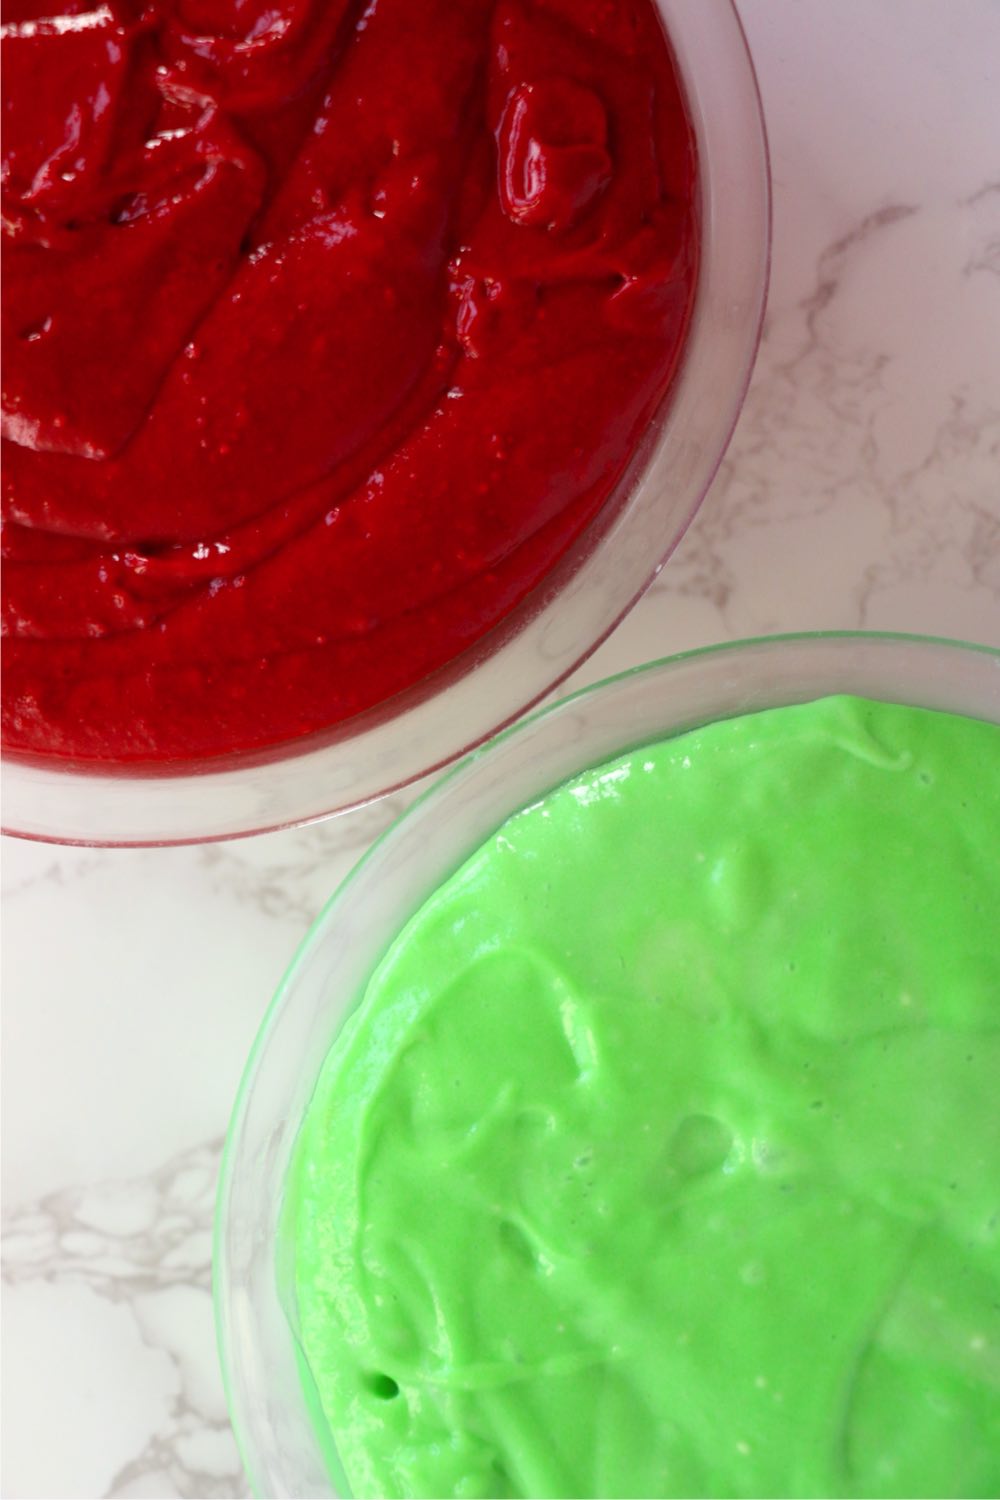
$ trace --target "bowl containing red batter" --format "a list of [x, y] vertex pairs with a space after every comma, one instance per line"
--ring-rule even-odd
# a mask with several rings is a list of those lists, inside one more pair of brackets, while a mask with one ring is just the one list
[[450, 760], [537, 701], [609, 633], [669, 554], [708, 487], [739, 411], [760, 332], [769, 245], [767, 150], [751, 64], [731, 0], [598, 1], [415, 0], [235, 7], [231, 0], [184, 0], [154, 9], [123, 1], [53, 17], [43, 0], [16, 0], [4, 29], [7, 211], [11, 226], [4, 325], [4, 718], [7, 826], [24, 836], [130, 844], [221, 838], [311, 820], [364, 802]]

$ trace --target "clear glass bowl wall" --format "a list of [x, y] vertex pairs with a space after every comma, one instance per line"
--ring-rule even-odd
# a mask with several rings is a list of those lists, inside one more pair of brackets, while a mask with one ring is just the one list
[[417, 686], [331, 733], [228, 762], [134, 774], [12, 758], [5, 760], [3, 830], [26, 837], [74, 843], [124, 845], [175, 844], [239, 836], [311, 821], [364, 803], [441, 766], [508, 723], [564, 679], [615, 627], [677, 544], [715, 474], [742, 404], [759, 339], [769, 258], [769, 179], [766, 142], [755, 77], [732, 0], [657, 0], [679, 66], [696, 132], [699, 157], [702, 257], [693, 320], [681, 366], [664, 407], [651, 426], [626, 491], [516, 611], [461, 657]]
[[334, 1495], [300, 1382], [293, 1334], [280, 1298], [279, 1215], [284, 1178], [297, 1131], [330, 1045], [389, 943], [426, 897], [511, 813], [583, 769], [627, 750], [719, 718], [842, 692], [961, 713], [1000, 723], [1000, 651], [911, 636], [831, 634], [769, 638], [693, 652], [628, 672], [544, 710], [466, 759], [413, 805], [376, 844], [328, 904], [296, 957], [270, 1008], [252, 1052], [235, 1106], [220, 1179], [214, 1270], [217, 1329], [230, 1412], [243, 1458], [256, 1493], [271, 1496]]

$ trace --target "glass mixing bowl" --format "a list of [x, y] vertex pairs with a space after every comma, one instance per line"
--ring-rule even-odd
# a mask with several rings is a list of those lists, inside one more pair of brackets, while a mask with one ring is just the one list
[[177, 844], [233, 837], [305, 823], [370, 801], [443, 765], [512, 720], [563, 680], [603, 640], [632, 606], [676, 545], [710, 485], [741, 409], [759, 339], [766, 291], [770, 237], [769, 176], [765, 133], [754, 73], [733, 0], [657, 0], [686, 92], [700, 159], [701, 262], [692, 322], [678, 374], [636, 458], [629, 484], [520, 606], [468, 651], [412, 688], [326, 734], [194, 768], [127, 771], [10, 756], [4, 763], [3, 830], [25, 837], [71, 843], [125, 845]]
[[329, 1496], [334, 1452], [321, 1446], [304, 1392], [292, 1331], [280, 1299], [279, 1219], [284, 1181], [294, 1141], [329, 1047], [388, 945], [426, 898], [509, 815], [580, 771], [638, 746], [719, 718], [844, 692], [1000, 721], [1000, 650], [912, 636], [847, 633], [773, 637], [696, 651], [638, 668], [581, 692], [535, 715], [464, 760], [411, 807], [368, 852], [323, 911], [295, 958], [260, 1029], [236, 1101], [220, 1176], [214, 1261], [217, 1332], [230, 1413], [254, 1492], [270, 1496]]

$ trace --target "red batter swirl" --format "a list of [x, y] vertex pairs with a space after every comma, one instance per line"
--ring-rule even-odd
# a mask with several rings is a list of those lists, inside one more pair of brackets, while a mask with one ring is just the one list
[[46, 18], [46, 0], [12, 0], [4, 30], [6, 297], [4, 315], [4, 734], [11, 750], [110, 761], [174, 760], [256, 747], [328, 727], [408, 686], [476, 640], [526, 596], [613, 493], [674, 372], [690, 311], [697, 262], [693, 136], [652, 0], [226, 0], [119, 0]]

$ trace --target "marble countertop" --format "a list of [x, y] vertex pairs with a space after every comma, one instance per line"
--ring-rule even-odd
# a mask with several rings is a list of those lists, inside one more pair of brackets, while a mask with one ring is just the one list
[[[649, 657], [743, 635], [800, 628], [889, 627], [1000, 643], [1000, 6], [981, 0], [738, 0], [760, 77], [773, 155], [776, 248], [764, 341], [743, 416], [723, 467], [698, 519], [652, 590], [576, 679], [580, 684]], [[218, 1377], [210, 1304], [210, 1226], [221, 1143], [238, 1079], [262, 1013], [299, 938], [350, 864], [409, 800], [402, 794], [348, 818], [230, 845], [144, 851], [88, 851], [4, 841], [3, 1493], [9, 1496], [237, 1496], [246, 1492]]]

